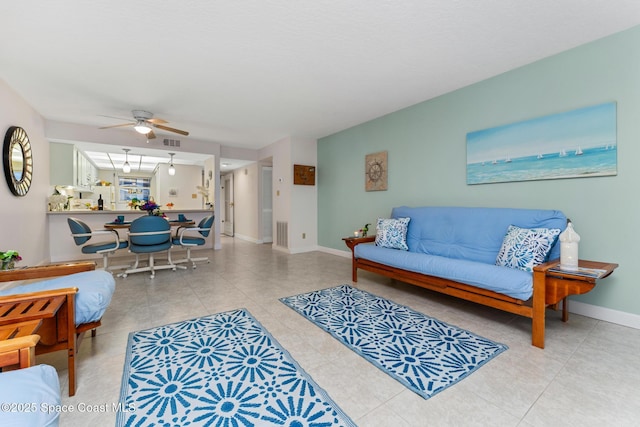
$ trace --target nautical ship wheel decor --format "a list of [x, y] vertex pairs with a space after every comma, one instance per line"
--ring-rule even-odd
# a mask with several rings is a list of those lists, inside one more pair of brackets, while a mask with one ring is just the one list
[[12, 193], [16, 196], [25, 196], [29, 190], [32, 182], [33, 162], [31, 145], [26, 132], [23, 128], [15, 126], [11, 126], [5, 134], [3, 150], [3, 160], [5, 177], [8, 185]]
[[387, 184], [388, 179], [387, 151], [375, 153], [366, 155], [365, 160], [365, 191], [386, 191], [388, 187]]

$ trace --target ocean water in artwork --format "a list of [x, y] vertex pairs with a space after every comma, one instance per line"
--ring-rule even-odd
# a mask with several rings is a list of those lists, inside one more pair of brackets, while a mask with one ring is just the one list
[[602, 104], [472, 132], [467, 134], [467, 184], [475, 184], [551, 179], [617, 175], [616, 102]]
[[467, 165], [467, 184], [493, 183], [502, 182], [553, 179], [598, 176], [617, 175], [617, 152], [615, 144], [607, 144], [602, 146], [590, 148], [583, 150], [579, 147], [569, 151], [562, 149], [556, 152], [546, 153], [515, 158], [506, 157], [490, 161], [478, 162]]

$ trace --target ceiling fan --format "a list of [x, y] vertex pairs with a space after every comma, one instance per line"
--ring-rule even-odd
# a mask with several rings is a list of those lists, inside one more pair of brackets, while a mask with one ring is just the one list
[[[153, 113], [142, 110], [132, 110], [133, 119], [128, 123], [101, 127], [98, 129], [104, 129], [128, 126], [133, 126], [137, 132], [147, 136], [147, 139], [157, 138], [152, 129], [153, 127], [167, 131], [177, 133], [185, 136], [189, 136], [189, 132], [163, 125], [169, 122], [158, 118], [153, 118]], [[127, 120], [126, 118], [121, 120]], [[117, 117], [112, 117], [118, 119]]]

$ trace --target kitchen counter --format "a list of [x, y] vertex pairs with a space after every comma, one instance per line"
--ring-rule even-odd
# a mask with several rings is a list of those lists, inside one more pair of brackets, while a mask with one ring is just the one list
[[[126, 209], [128, 210], [108, 210], [98, 211], [84, 210], [53, 212], [48, 212], [49, 236], [49, 242], [51, 257], [51, 262], [58, 262], [91, 259], [96, 259], [101, 267], [101, 255], [81, 254], [81, 246], [75, 246], [67, 221], [67, 217], [76, 217], [84, 222], [93, 230], [104, 230], [104, 224], [115, 220], [117, 215], [125, 215], [125, 221], [131, 221], [139, 217], [147, 215], [146, 211]], [[196, 224], [205, 217], [214, 214], [214, 210], [203, 209], [163, 210], [169, 219], [177, 219], [179, 214], [183, 214], [189, 219], [194, 220]], [[207, 238], [203, 248], [214, 248], [214, 238]], [[219, 244], [219, 233], [214, 228], [215, 241]], [[120, 238], [126, 238], [126, 231], [120, 231]], [[127, 252], [122, 250], [121, 254], [126, 256]], [[175, 248], [176, 252], [185, 249]]]
[[[47, 212], [48, 215], [61, 215], [65, 216], [83, 214], [106, 214], [104, 213], [120, 215], [147, 215], [146, 211], [136, 209], [136, 210], [129, 209], [121, 210], [107, 210], [107, 209], [100, 211], [98, 210], [80, 209], [79, 210], [57, 211]], [[177, 217], [178, 214], [183, 213], [213, 213], [213, 210], [207, 209], [161, 209], [161, 211], [170, 217]]]

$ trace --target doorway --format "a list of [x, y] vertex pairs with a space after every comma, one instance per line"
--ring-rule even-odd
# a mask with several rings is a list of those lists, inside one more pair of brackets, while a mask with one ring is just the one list
[[273, 200], [272, 195], [273, 181], [272, 183], [273, 168], [269, 166], [262, 166], [262, 226], [263, 232], [262, 241], [266, 243], [273, 243]]
[[233, 238], [234, 232], [234, 209], [233, 172], [223, 176], [223, 186], [221, 194], [223, 198], [224, 212], [223, 218], [221, 220], [223, 227], [222, 233]]

